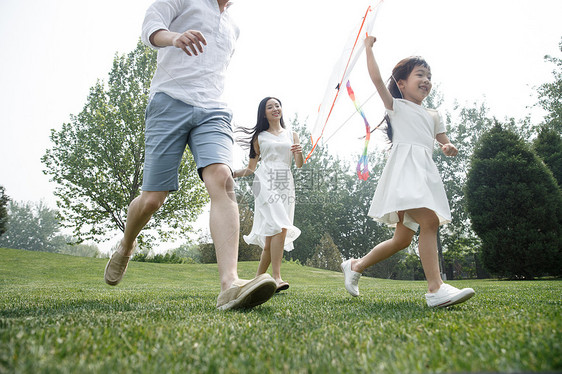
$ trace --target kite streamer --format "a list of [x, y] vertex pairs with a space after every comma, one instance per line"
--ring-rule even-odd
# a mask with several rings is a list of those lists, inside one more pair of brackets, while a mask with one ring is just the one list
[[368, 159], [367, 155], [371, 132], [369, 123], [362, 109], [358, 104], [356, 100], [354, 92], [352, 88], [349, 79], [346, 84], [348, 94], [354, 105], [356, 109], [360, 114], [364, 120], [366, 132], [365, 143], [363, 152], [359, 159], [357, 166], [357, 175], [360, 180], [367, 180], [369, 176], [368, 163]]

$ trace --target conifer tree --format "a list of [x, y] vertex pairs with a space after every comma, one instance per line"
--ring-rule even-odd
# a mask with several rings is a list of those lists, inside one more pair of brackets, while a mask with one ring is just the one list
[[543, 125], [540, 130], [538, 136], [533, 143], [533, 147], [535, 151], [542, 159], [553, 174], [560, 188], [562, 188], [562, 136], [554, 129]]
[[467, 208], [475, 231], [482, 241], [482, 257], [484, 264], [491, 273], [502, 277], [527, 279], [548, 274], [560, 274], [562, 241], [562, 194], [552, 175], [529, 146], [512, 131], [506, 130], [497, 122], [494, 127], [483, 135], [477, 144], [471, 162], [466, 188]]
[[306, 265], [318, 268], [336, 271], [340, 270], [340, 265], [342, 261], [342, 256], [331, 237], [329, 233], [325, 233], [319, 243], [316, 247], [314, 253], [311, 258], [307, 259]]

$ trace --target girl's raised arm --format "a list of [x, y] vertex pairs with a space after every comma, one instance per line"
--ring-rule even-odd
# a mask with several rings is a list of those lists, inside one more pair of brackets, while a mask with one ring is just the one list
[[373, 50], [373, 46], [376, 40], [376, 38], [372, 36], [367, 36], [364, 43], [365, 43], [367, 60], [367, 65], [370, 77], [376, 88], [378, 93], [382, 100], [386, 109], [393, 110], [393, 97], [384, 83], [377, 63], [374, 56]]

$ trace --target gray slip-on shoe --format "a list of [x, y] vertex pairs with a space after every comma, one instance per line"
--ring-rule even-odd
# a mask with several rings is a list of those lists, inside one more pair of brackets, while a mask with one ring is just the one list
[[[105, 268], [104, 275], [105, 282], [109, 285], [115, 286], [121, 281], [126, 271], [131, 256], [123, 256], [119, 251], [121, 248], [121, 243], [120, 243], [116, 252], [113, 253], [107, 264]], [[136, 241], [134, 245], [136, 248]]]
[[217, 301], [217, 308], [220, 310], [243, 309], [251, 308], [266, 302], [273, 296], [277, 288], [277, 284], [273, 278], [268, 274], [262, 274], [251, 280], [238, 280], [227, 290], [220, 292]]

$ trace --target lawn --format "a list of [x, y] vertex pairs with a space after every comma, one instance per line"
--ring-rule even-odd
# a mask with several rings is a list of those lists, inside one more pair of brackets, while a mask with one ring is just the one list
[[[0, 249], [0, 373], [350, 373], [365, 372], [388, 373], [549, 372], [562, 371], [562, 282], [555, 280], [525, 281], [470, 280], [449, 282], [457, 287], [475, 288], [476, 296], [463, 304], [444, 309], [430, 309], [424, 304], [425, 282], [384, 280], [363, 277], [360, 283], [361, 297], [353, 298], [344, 290], [342, 273], [319, 270], [292, 263], [283, 263], [283, 277], [292, 284], [290, 289], [253, 310], [220, 312], [215, 308], [219, 287], [216, 265], [132, 263], [123, 282], [117, 287], [106, 286], [102, 279], [106, 260], [18, 250]], [[257, 266], [255, 262], [239, 263], [240, 277], [252, 278]]]

